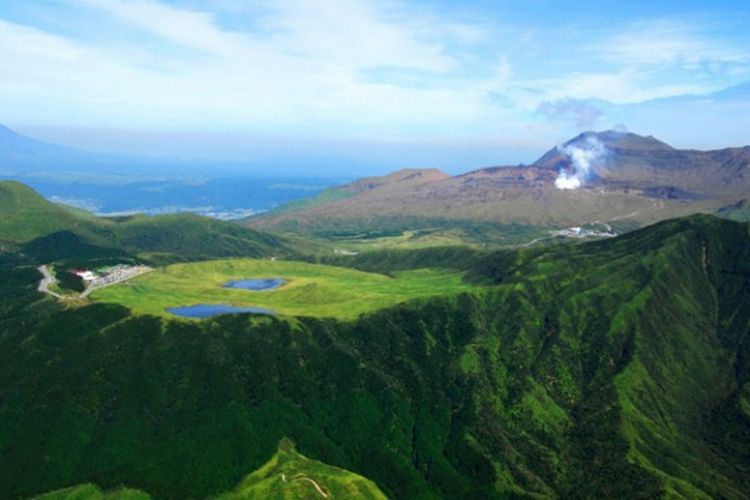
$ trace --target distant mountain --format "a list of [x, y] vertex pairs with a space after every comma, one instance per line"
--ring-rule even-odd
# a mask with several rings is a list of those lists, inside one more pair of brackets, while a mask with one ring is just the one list
[[[430, 170], [407, 170], [379, 178], [369, 178], [326, 191], [318, 197], [250, 219], [248, 225], [280, 230], [306, 232], [329, 231], [336, 226], [346, 226], [348, 221], [363, 222], [388, 219], [404, 221], [393, 226], [412, 229], [422, 221], [475, 221], [556, 226], [579, 225], [595, 221], [613, 224], [639, 225], [681, 215], [698, 212], [712, 212], [750, 197], [750, 146], [712, 151], [678, 150], [654, 138], [623, 132], [607, 131], [602, 133], [586, 132], [549, 151], [531, 165], [485, 168], [452, 177]], [[565, 176], [571, 181], [567, 186], [559, 181]]]
[[[165, 174], [175, 175], [177, 161], [151, 159], [132, 155], [99, 153], [80, 150], [38, 140], [19, 133], [0, 124], [0, 178], [27, 179], [40, 179], [48, 181], [61, 181], [100, 180], [110, 178], [127, 179], [131, 182], [141, 181]], [[195, 175], [195, 165], [187, 165], [183, 162], [184, 171], [191, 166]]]
[[739, 195], [747, 195], [750, 190], [750, 146], [710, 151], [678, 150], [652, 137], [644, 137], [633, 134], [609, 131], [601, 133], [588, 132], [580, 135], [564, 144], [562, 148], [554, 148], [534, 164], [559, 170], [570, 167], [571, 161], [564, 153], [566, 149], [584, 146], [591, 140], [597, 141], [604, 146], [603, 158], [594, 165], [594, 175], [589, 187], [593, 189], [602, 187], [611, 191], [632, 189], [641, 194], [652, 197], [719, 199]]
[[67, 169], [86, 170], [107, 164], [112, 160], [104, 155], [84, 152], [58, 145], [37, 140], [18, 133], [0, 124], [0, 174], [7, 173], [18, 175], [24, 174], [41, 169]]
[[51, 158], [57, 156], [68, 156], [76, 153], [75, 151], [64, 147], [39, 141], [20, 134], [0, 124], [0, 158], [4, 159], [11, 158], [26, 158], [44, 156]]

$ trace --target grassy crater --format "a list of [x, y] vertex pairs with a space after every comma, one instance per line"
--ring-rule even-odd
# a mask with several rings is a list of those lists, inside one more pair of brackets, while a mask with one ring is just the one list
[[[256, 306], [271, 309], [279, 314], [297, 316], [329, 317], [352, 319], [363, 313], [383, 308], [414, 298], [461, 293], [475, 287], [463, 280], [464, 273], [451, 270], [423, 269], [397, 272], [390, 276], [337, 267], [299, 262], [252, 259], [225, 259], [192, 263], [170, 265], [122, 284], [99, 290], [92, 295], [93, 300], [122, 304], [138, 314], [150, 314], [173, 317], [165, 308], [204, 304], [227, 304], [243, 307]], [[225, 283], [232, 280], [254, 278], [282, 278], [287, 282], [278, 289], [267, 291], [254, 291], [224, 288]]]

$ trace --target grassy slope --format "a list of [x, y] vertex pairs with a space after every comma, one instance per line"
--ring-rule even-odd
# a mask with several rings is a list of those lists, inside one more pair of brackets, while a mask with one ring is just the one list
[[748, 199], [746, 199], [721, 209], [717, 213], [721, 216], [733, 220], [746, 222], [750, 220], [750, 204]]
[[247, 476], [233, 492], [220, 496], [219, 500], [272, 499], [306, 499], [323, 497], [309, 480], [315, 481], [325, 494], [332, 498], [383, 499], [387, 498], [373, 482], [351, 472], [310, 459], [297, 452], [292, 442], [287, 439], [283, 439], [276, 454], [258, 470]]
[[[462, 292], [471, 289], [472, 285], [462, 282], [463, 273], [425, 269], [399, 272], [393, 277], [335, 267], [287, 261], [233, 259], [173, 265], [142, 276], [124, 284], [103, 289], [92, 295], [95, 300], [122, 304], [137, 313], [169, 315], [164, 308], [197, 304], [225, 303], [240, 306], [259, 306], [272, 309], [279, 314], [323, 317], [354, 318], [363, 313], [387, 307], [412, 298]], [[253, 278], [269, 278], [281, 277], [288, 282], [277, 290], [260, 292], [223, 288], [223, 284], [231, 280]]]
[[94, 213], [88, 210], [81, 208], [68, 205], [61, 203], [55, 203], [62, 208], [80, 219], [85, 219], [94, 220], [98, 217]]
[[480, 203], [467, 212], [451, 210], [444, 214], [445, 204], [456, 202], [437, 199], [434, 205], [426, 202], [432, 197], [423, 195], [406, 203], [414, 188], [424, 188], [449, 179], [448, 175], [436, 170], [407, 169], [384, 176], [360, 179], [348, 185], [331, 188], [314, 197], [286, 204], [272, 211], [247, 219], [243, 224], [262, 229], [267, 228], [286, 235], [302, 235], [307, 238], [319, 238], [332, 243], [338, 248], [356, 251], [391, 248], [419, 248], [465, 244], [496, 246], [523, 244], [547, 233], [547, 225], [516, 224], [511, 221], [498, 222], [497, 212]]
[[261, 257], [266, 256], [290, 256], [305, 251], [304, 244], [298, 244], [296, 250], [292, 250], [283, 239], [230, 223], [189, 214], [180, 214], [150, 217], [138, 216], [111, 219], [96, 217], [86, 212], [74, 210], [49, 202], [29, 187], [15, 181], [0, 181], [0, 241], [22, 243], [26, 254], [40, 261], [99, 256], [107, 257], [139, 254], [143, 257], [157, 262], [231, 256]]
[[78, 216], [62, 207], [47, 201], [30, 188], [18, 182], [12, 181], [0, 181], [0, 239], [15, 241], [28, 241], [43, 235], [58, 231], [74, 229], [79, 226], [81, 221]]
[[[257, 470], [248, 475], [233, 491], [218, 496], [216, 500], [291, 500], [315, 498], [349, 498], [385, 500], [385, 496], [373, 482], [363, 477], [343, 469], [312, 460], [299, 453], [290, 439], [284, 438], [279, 444], [279, 448], [273, 457]], [[149, 500], [151, 496], [140, 491], [122, 488], [104, 492], [91, 483], [58, 490], [37, 496], [33, 500]], [[313, 480], [323, 493], [318, 492]]]
[[101, 235], [106, 241], [114, 246], [145, 253], [163, 253], [187, 256], [193, 258], [207, 256], [246, 256], [250, 257], [290, 255], [291, 251], [285, 247], [281, 239], [270, 235], [240, 227], [233, 224], [191, 214], [177, 214], [154, 217], [144, 216], [132, 217], [104, 229]]
[[339, 188], [329, 188], [315, 196], [286, 203], [271, 211], [274, 213], [280, 213], [312, 207], [327, 203], [333, 201], [346, 199], [355, 195], [355, 192]]
[[84, 484], [77, 486], [58, 490], [37, 496], [33, 500], [149, 500], [151, 497], [147, 494], [137, 490], [122, 488], [104, 492], [93, 484]]
[[339, 248], [356, 251], [365, 251], [371, 249], [396, 248], [422, 248], [428, 246], [454, 245], [458, 243], [482, 246], [507, 246], [524, 244], [535, 238], [548, 235], [549, 225], [505, 223], [467, 218], [440, 218], [428, 214], [418, 215], [395, 214], [384, 216], [375, 215], [365, 216], [345, 216], [321, 214], [304, 220], [296, 219], [291, 215], [276, 223], [266, 225], [265, 220], [261, 217], [247, 221], [246, 225], [270, 230], [285, 235], [301, 235], [308, 238], [320, 238]]
[[444, 246], [419, 249], [410, 249], [398, 248], [375, 250], [354, 255], [328, 255], [309, 257], [308, 259], [319, 263], [353, 268], [365, 271], [386, 274], [401, 270], [428, 268], [463, 270], [469, 269], [472, 263], [485, 256], [486, 252], [479, 251], [465, 245], [459, 246]]
[[704, 217], [668, 222], [609, 241], [490, 255], [472, 262], [477, 280], [494, 280], [496, 287], [455, 296], [408, 302], [345, 322], [304, 318], [294, 322], [238, 315], [201, 322], [166, 321], [148, 317], [129, 317], [123, 308], [104, 304], [68, 311], [34, 293], [38, 273], [11, 262], [2, 270], [0, 315], [0, 497], [18, 497], [88, 480], [109, 488], [126, 483], [162, 497], [200, 497], [225, 492], [268, 459], [283, 436], [291, 436], [305, 454], [372, 478], [388, 495], [400, 498], [484, 498], [504, 495], [593, 498], [652, 498], [668, 495], [743, 498], [750, 487], [750, 362], [750, 236], [748, 226]]

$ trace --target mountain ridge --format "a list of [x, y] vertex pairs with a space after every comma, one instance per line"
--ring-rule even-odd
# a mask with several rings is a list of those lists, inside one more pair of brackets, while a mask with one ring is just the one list
[[[750, 355], [750, 225], [698, 215], [664, 222], [611, 239], [594, 242], [502, 251], [459, 262], [490, 287], [466, 294], [411, 301], [345, 321], [299, 317], [282, 318], [235, 315], [195, 323], [132, 315], [124, 308], [105, 304], [70, 309], [37, 294], [38, 273], [32, 266], [1, 265], [0, 350], [0, 433], [5, 441], [0, 463], [0, 496], [18, 497], [90, 480], [106, 489], [126, 484], [161, 497], [206, 497], [232, 489], [248, 471], [264, 465], [283, 435], [295, 440], [304, 454], [367, 477], [395, 498], [577, 497], [582, 498], [720, 497], [740, 500], [750, 486]], [[50, 458], [37, 468], [40, 455]]]
[[[247, 219], [247, 225], [285, 231], [316, 232], [319, 226], [326, 228], [338, 221], [407, 217], [440, 219], [457, 222], [470, 220], [477, 221], [542, 225], [557, 227], [586, 224], [595, 221], [611, 223], [624, 220], [640, 225], [695, 212], [714, 212], [750, 197], [750, 146], [710, 151], [678, 150], [652, 137], [617, 131], [585, 132], [550, 150], [530, 165], [482, 168], [451, 177], [435, 176], [417, 184], [394, 189], [387, 176], [359, 181], [331, 189], [327, 193], [347, 193], [346, 196], [326, 198], [325, 194], [297, 207], [285, 207]], [[564, 172], [584, 176], [578, 189], [559, 189], [556, 183]], [[365, 191], [359, 187], [364, 181], [371, 188]], [[585, 167], [583, 174], [576, 170]]]

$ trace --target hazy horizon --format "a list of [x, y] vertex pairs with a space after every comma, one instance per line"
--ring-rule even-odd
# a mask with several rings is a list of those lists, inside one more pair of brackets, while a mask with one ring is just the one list
[[206, 4], [189, 0], [100, 0], [24, 2], [10, 0], [0, 13], [0, 123], [39, 139], [87, 151], [124, 153], [149, 157], [287, 164], [302, 175], [372, 174], [408, 167], [437, 167], [454, 174], [485, 166], [532, 162], [546, 150], [584, 130], [621, 128], [660, 139], [676, 147], [706, 149], [745, 145], [750, 112], [750, 7], [739, 1], [705, 2], [603, 2], [584, 8], [567, 2], [537, 1], [519, 7], [507, 2], [375, 2], [223, 1]]

